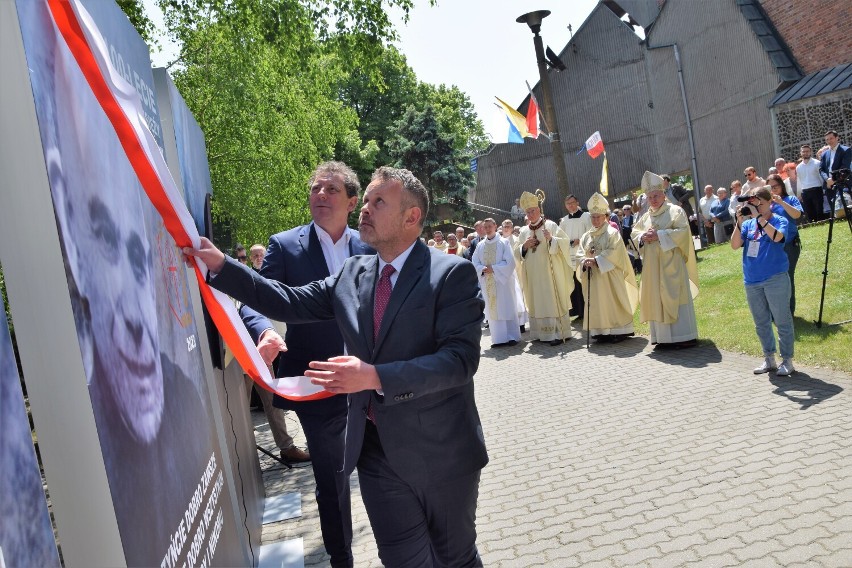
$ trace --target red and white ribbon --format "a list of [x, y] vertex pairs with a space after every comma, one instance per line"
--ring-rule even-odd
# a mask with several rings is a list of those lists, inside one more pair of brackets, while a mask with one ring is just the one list
[[[161, 216], [165, 226], [179, 247], [200, 247], [200, 238], [191, 216], [173, 179], [158, 145], [145, 120], [141, 101], [135, 88], [129, 84], [111, 64], [106, 44], [91, 17], [78, 0], [46, 0], [58, 31], [78, 64], [94, 95], [114, 129], [131, 165], [148, 197]], [[230, 298], [224, 294], [209, 287], [206, 282], [207, 267], [196, 257], [194, 269], [203, 299], [219, 332], [245, 372], [259, 385], [283, 397], [293, 400], [316, 400], [328, 397], [332, 394], [313, 384], [306, 377], [274, 378], [253, 343]]]

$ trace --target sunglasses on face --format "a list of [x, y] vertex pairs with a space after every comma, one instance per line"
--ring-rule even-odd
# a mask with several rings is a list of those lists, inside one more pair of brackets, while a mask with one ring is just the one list
[[247, 260], [247, 256], [239, 256], [236, 258], [240, 261], [245, 261]]

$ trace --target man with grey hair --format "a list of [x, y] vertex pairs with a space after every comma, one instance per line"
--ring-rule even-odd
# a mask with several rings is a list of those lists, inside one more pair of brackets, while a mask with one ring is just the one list
[[715, 242], [719, 244], [726, 242], [730, 237], [733, 227], [733, 219], [730, 213], [730, 200], [728, 196], [727, 188], [721, 187], [717, 191], [717, 199], [712, 206], [710, 212], [710, 219], [713, 225], [713, 230]]
[[714, 189], [712, 185], [706, 185], [704, 188], [704, 195], [699, 202], [699, 208], [701, 217], [700, 221], [704, 226], [708, 244], [713, 244], [716, 242], [714, 237], [713, 226], [710, 210], [711, 208], [717, 200], [716, 196], [714, 194]]
[[339, 273], [298, 288], [271, 282], [226, 257], [204, 237], [199, 250], [184, 248], [184, 254], [198, 256], [212, 271], [211, 285], [278, 320], [296, 322], [335, 321], [346, 343], [347, 355], [312, 361], [304, 374], [331, 393], [349, 393], [344, 474], [348, 477], [357, 465], [361, 492], [377, 543], [379, 558], [385, 566], [482, 566], [476, 547], [476, 507], [480, 474], [488, 459], [474, 395], [473, 378], [479, 363], [483, 308], [473, 264], [454, 255], [431, 254], [419, 239], [430, 203], [424, 186], [407, 170], [381, 167], [376, 171], [364, 195], [359, 221], [361, 238], [378, 252], [347, 259]]

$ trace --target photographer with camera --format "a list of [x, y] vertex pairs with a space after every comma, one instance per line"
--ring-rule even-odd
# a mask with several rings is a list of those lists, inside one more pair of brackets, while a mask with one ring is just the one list
[[791, 315], [795, 313], [796, 304], [795, 295], [795, 285], [794, 274], [801, 250], [801, 242], [798, 231], [797, 223], [803, 212], [802, 203], [794, 196], [788, 194], [786, 185], [780, 175], [770, 175], [767, 181], [771, 191], [772, 199], [771, 212], [786, 218], [788, 222], [787, 238], [785, 239], [784, 250], [787, 255], [789, 266], [788, 272], [790, 280], [791, 293], [790, 298], [790, 309]]
[[[777, 376], [789, 376], [795, 371], [792, 361], [794, 353], [794, 331], [792, 315], [790, 309], [790, 279], [788, 274], [789, 262], [784, 249], [785, 240], [788, 235], [788, 222], [786, 218], [772, 213], [772, 195], [768, 187], [761, 187], [748, 192], [737, 200], [746, 203], [737, 209], [735, 229], [730, 244], [735, 251], [743, 246], [743, 270], [746, 296], [765, 359], [764, 363], [754, 370], [755, 375], [777, 370]], [[778, 331], [778, 342], [783, 361], [779, 367], [775, 364], [776, 341], [772, 326], [773, 320]]]

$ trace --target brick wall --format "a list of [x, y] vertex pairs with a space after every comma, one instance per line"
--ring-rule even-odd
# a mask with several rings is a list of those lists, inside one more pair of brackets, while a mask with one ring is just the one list
[[795, 58], [806, 74], [825, 68], [850, 62], [852, 51], [852, 16], [848, 10], [844, 11], [839, 8], [844, 2], [823, 1], [807, 2], [800, 0], [760, 0], [761, 5], [791, 50]]

